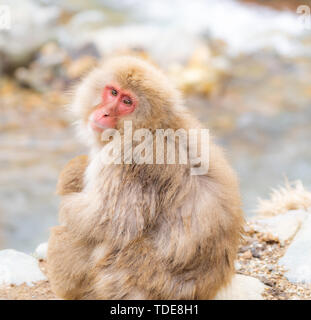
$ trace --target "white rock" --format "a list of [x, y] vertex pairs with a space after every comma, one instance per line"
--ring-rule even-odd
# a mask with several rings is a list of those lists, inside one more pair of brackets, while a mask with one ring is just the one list
[[37, 248], [36, 248], [34, 256], [38, 259], [41, 260], [39, 259], [43, 260], [46, 260], [47, 256], [48, 243], [46, 243], [48, 242], [40, 244]]
[[11, 285], [9, 284], [20, 285], [25, 283], [31, 287], [36, 281], [46, 280], [45, 275], [41, 271], [38, 265], [38, 261], [33, 257], [29, 255], [10, 249], [0, 251], [0, 285]]
[[164, 68], [169, 64], [175, 62], [181, 62], [187, 60], [193, 52], [193, 48], [196, 48], [201, 43], [197, 36], [191, 33], [182, 33], [182, 41], [174, 41], [181, 36], [181, 31], [177, 28], [173, 27], [169, 28], [159, 25], [150, 25], [133, 24], [129, 25], [113, 26], [98, 30], [80, 37], [81, 42], [91, 41], [95, 44], [101, 55], [107, 55], [130, 48], [140, 48], [148, 52], [155, 61]]
[[265, 286], [261, 281], [253, 277], [237, 274], [233, 278], [231, 284], [219, 291], [216, 296], [214, 300], [263, 300], [262, 293], [264, 292]]
[[241, 265], [238, 261], [235, 261], [235, 269], [236, 271], [240, 270], [242, 266]]
[[285, 241], [293, 238], [307, 217], [308, 217], [309, 213], [303, 210], [293, 210], [286, 213], [267, 218], [260, 219], [256, 218], [254, 228], [257, 231], [262, 232], [266, 232], [270, 233], [275, 236], [280, 240], [280, 243], [284, 243]]
[[15, 0], [13, 5], [11, 0], [2, 0], [0, 5], [7, 5], [9, 9], [11, 24], [7, 32], [0, 32], [0, 51], [5, 53], [7, 59], [14, 61], [26, 56], [34, 51], [48, 40], [54, 38], [58, 19], [61, 13], [59, 8], [54, 5], [45, 6], [38, 3], [38, 1], [30, 0]]
[[311, 216], [310, 213], [304, 222], [301, 228], [290, 245], [285, 254], [279, 261], [279, 264], [284, 266], [288, 270], [285, 274], [289, 281], [294, 282], [298, 282], [311, 283]]
[[97, 28], [101, 25], [106, 22], [106, 16], [103, 12], [95, 10], [85, 10], [81, 12], [80, 12], [75, 15], [74, 15], [69, 24], [69, 27], [80, 31], [88, 29], [93, 29], [91, 28], [97, 27]]

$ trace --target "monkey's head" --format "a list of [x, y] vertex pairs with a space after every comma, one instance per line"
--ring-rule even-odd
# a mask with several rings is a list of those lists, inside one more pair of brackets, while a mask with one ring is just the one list
[[180, 113], [185, 112], [182, 107], [179, 92], [172, 85], [162, 72], [152, 65], [141, 59], [130, 56], [121, 56], [107, 60], [102, 66], [93, 70], [81, 83], [76, 92], [71, 109], [76, 117], [80, 126], [79, 130], [88, 140], [95, 137], [97, 141], [103, 131], [109, 128], [117, 129], [122, 133], [123, 125], [124, 121], [132, 121], [133, 130], [143, 128], [154, 130], [160, 128], [165, 129], [170, 128], [174, 129], [177, 126], [176, 119]]

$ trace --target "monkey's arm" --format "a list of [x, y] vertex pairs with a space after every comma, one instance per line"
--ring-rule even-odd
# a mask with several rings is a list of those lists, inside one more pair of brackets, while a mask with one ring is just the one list
[[48, 277], [53, 291], [60, 297], [67, 299], [77, 299], [81, 298], [81, 289], [82, 291], [87, 272], [87, 262], [91, 253], [88, 247], [81, 244], [78, 239], [76, 239], [69, 234], [65, 226], [57, 226], [52, 228], [48, 244], [47, 263]]
[[81, 192], [83, 188], [83, 178], [84, 172], [88, 164], [88, 158], [86, 155], [82, 155], [76, 157], [68, 162], [61, 172], [58, 181], [56, 189], [56, 193], [62, 196], [74, 192]]
[[[119, 183], [114, 187], [110, 184], [105, 183], [105, 188], [99, 188], [85, 189], [79, 193], [72, 193], [67, 195], [62, 198], [59, 214], [59, 220], [62, 225], [66, 225], [70, 233], [85, 240], [98, 241], [104, 241], [116, 242], [120, 240], [125, 243], [134, 239], [143, 233], [147, 224], [150, 228], [158, 216], [154, 206], [156, 194], [154, 191], [144, 193], [141, 186], [131, 184], [131, 187], [125, 183], [121, 185]], [[117, 224], [115, 219], [119, 216], [123, 217]], [[111, 198], [111, 193], [115, 195], [114, 202]], [[123, 236], [119, 237], [121, 232]], [[139, 208], [136, 203], [140, 204]]]

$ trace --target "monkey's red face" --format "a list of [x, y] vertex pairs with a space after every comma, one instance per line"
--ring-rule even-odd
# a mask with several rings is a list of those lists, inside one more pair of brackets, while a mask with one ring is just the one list
[[96, 106], [94, 111], [90, 115], [89, 119], [91, 127], [94, 131], [100, 132], [108, 128], [115, 128], [117, 123], [118, 119], [133, 112], [137, 106], [137, 99], [135, 95], [130, 91], [121, 89], [121, 88], [114, 84], [115, 85], [108, 85], [103, 89], [101, 97], [101, 102]]

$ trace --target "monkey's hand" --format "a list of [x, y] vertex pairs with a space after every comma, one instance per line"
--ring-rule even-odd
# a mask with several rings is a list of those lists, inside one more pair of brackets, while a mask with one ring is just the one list
[[83, 180], [84, 172], [88, 164], [88, 157], [85, 155], [81, 155], [69, 161], [60, 174], [57, 185], [56, 189], [56, 193], [62, 196], [74, 192], [81, 192], [83, 188]]

